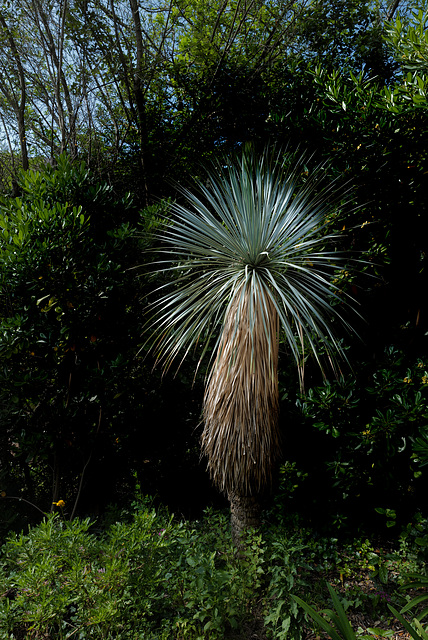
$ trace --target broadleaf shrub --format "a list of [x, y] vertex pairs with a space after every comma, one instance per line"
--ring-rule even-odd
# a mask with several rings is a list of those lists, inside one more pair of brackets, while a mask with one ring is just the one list
[[425, 357], [413, 358], [396, 348], [390, 346], [375, 363], [365, 361], [357, 364], [355, 372], [342, 379], [311, 387], [297, 401], [296, 412], [292, 414], [293, 426], [284, 434], [289, 461], [281, 467], [272, 513], [281, 518], [292, 510], [329, 529], [332, 524], [344, 533], [370, 531], [406, 525], [418, 509], [424, 507], [428, 476], [423, 461], [423, 446], [428, 418], [428, 361]]
[[[23, 497], [48, 512], [53, 500], [66, 499], [68, 515], [74, 513], [73, 505], [79, 495], [87, 513], [89, 500], [95, 511], [106, 498], [113, 456], [119, 473], [129, 465], [129, 459], [120, 461], [124, 446], [123, 432], [132, 433], [142, 422], [140, 403], [132, 402], [135, 392], [141, 393], [145, 371], [136, 357], [141, 329], [145, 282], [128, 269], [143, 260], [147, 239], [144, 233], [149, 215], [143, 216], [133, 208], [130, 197], [117, 198], [108, 185], [96, 183], [83, 164], [74, 164], [63, 155], [57, 168], [23, 172], [20, 179], [20, 196], [16, 198], [4, 195], [0, 197], [0, 419], [3, 427], [0, 437], [0, 487], [9, 496]], [[85, 488], [92, 474], [95, 483]], [[97, 488], [104, 484], [104, 496]]]
[[207, 513], [202, 523], [175, 522], [166, 512], [154, 510], [146, 500], [137, 505], [130, 518], [114, 523], [101, 533], [94, 530], [89, 520], [64, 521], [56, 514], [48, 516], [39, 526], [30, 529], [29, 534], [11, 535], [3, 547], [1, 558], [0, 588], [7, 596], [0, 599], [0, 638], [18, 637], [23, 633], [28, 639], [41, 637], [63, 639], [76, 635], [83, 640], [90, 638], [98, 639], [147, 637], [168, 639], [177, 638], [221, 640], [227, 632], [240, 627], [252, 614], [262, 574], [261, 540], [250, 535], [246, 551], [239, 557], [235, 554], [226, 517], [220, 514]]

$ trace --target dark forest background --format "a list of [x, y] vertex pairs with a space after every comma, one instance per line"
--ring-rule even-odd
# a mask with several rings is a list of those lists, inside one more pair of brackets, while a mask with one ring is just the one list
[[[2, 533], [34, 520], [62, 499], [67, 517], [102, 514], [113, 505], [124, 506], [132, 500], [136, 484], [181, 515], [195, 518], [209, 505], [223, 506], [223, 499], [211, 486], [198, 450], [205, 366], [196, 371], [197, 357], [191, 355], [177, 373], [160, 374], [143, 344], [149, 294], [162, 282], [150, 274], [159, 222], [177, 196], [176, 183], [189, 185], [201, 175], [203, 161], [248, 145], [261, 150], [270, 143], [290, 154], [307, 152], [307, 172], [324, 161], [326, 179], [350, 188], [353, 200], [344, 213], [327, 221], [351, 259], [333, 281], [333, 290], [356, 299], [363, 320], [356, 326], [360, 337], [342, 335], [353, 370], [344, 370], [343, 380], [322, 380], [313, 361], [306, 361], [306, 394], [301, 394], [291, 358], [283, 347], [280, 364], [283, 459], [272, 494], [266, 497], [266, 513], [294, 514], [320, 527], [332, 525], [345, 532], [407, 523], [415, 511], [426, 509], [428, 448], [427, 143], [428, 40], [426, 3], [329, 0], [208, 0], [117, 0], [5, 0], [0, 5], [0, 483], [3, 494], [0, 523]], [[364, 263], [356, 270], [350, 261], [357, 256]]]

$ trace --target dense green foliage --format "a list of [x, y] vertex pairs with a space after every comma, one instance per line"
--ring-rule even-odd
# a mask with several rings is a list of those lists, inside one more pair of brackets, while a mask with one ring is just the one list
[[[61, 151], [87, 160], [90, 166], [122, 185], [133, 184], [133, 189], [144, 203], [155, 195], [167, 192], [166, 179], [195, 173], [202, 156], [210, 156], [221, 147], [230, 149], [247, 140], [266, 140], [266, 136], [283, 136], [271, 126], [281, 104], [289, 124], [298, 116], [301, 127], [309, 118], [313, 93], [306, 70], [320, 63], [327, 72], [337, 71], [347, 78], [350, 72], [376, 78], [377, 84], [390, 83], [398, 66], [383, 38], [386, 12], [379, 3], [351, 0], [291, 0], [251, 2], [239, 0], [201, 2], [176, 0], [146, 4], [140, 1], [72, 0], [68, 2], [25, 0], [17, 4], [11, 0], [4, 2], [0, 14], [0, 106], [3, 159], [2, 179], [7, 185], [21, 161], [25, 169], [35, 157], [56, 158]], [[403, 21], [401, 32], [391, 37], [400, 59], [403, 45], [410, 60], [423, 61], [423, 31]], [[414, 28], [412, 46], [404, 45], [406, 30]], [[407, 15], [410, 3], [402, 0], [403, 10]]]
[[[0, 11], [0, 541], [0, 638], [198, 640], [263, 638], [300, 640], [303, 630], [317, 623], [334, 640], [390, 636], [397, 623], [416, 640], [427, 640], [428, 361], [427, 106], [428, 66], [427, 1], [361, 2], [354, 0], [231, 0], [143, 2], [139, 0], [3, 0]], [[326, 219], [329, 231], [341, 233], [340, 247], [349, 258], [332, 280], [332, 293], [352, 295], [364, 320], [357, 327], [361, 340], [345, 336], [342, 346], [353, 366], [339, 379], [322, 379], [309, 356], [305, 362], [305, 391], [302, 395], [285, 344], [279, 345], [281, 458], [272, 494], [265, 497], [262, 527], [235, 556], [225, 515], [205, 507], [224, 503], [211, 487], [198, 453], [205, 364], [195, 374], [196, 355], [175, 375], [160, 376], [144, 346], [148, 295], [170, 277], [151, 273], [159, 218], [168, 219], [171, 201], [182, 202], [173, 179], [187, 187], [202, 177], [201, 160], [248, 145], [257, 153], [269, 143], [289, 153], [308, 152], [302, 182], [323, 162], [326, 182], [350, 192], [351, 206], [332, 211]], [[144, 500], [133, 501], [136, 478], [143, 492], [170, 506], [176, 517]], [[354, 615], [379, 628], [358, 629]]]
[[[58, 168], [23, 173], [19, 180], [20, 198], [4, 196], [0, 202], [0, 343], [1, 373], [0, 404], [1, 426], [0, 467], [1, 489], [6, 491], [8, 500], [3, 501], [2, 529], [20, 515], [38, 516], [26, 502], [18, 509], [9, 498], [21, 497], [47, 512], [58, 499], [66, 499], [68, 515], [72, 517], [76, 511], [93, 514], [115, 500], [123, 500], [136, 469], [148, 470], [147, 490], [162, 491], [162, 469], [185, 465], [191, 432], [183, 435], [182, 443], [172, 442], [173, 451], [164, 446], [165, 433], [187, 427], [192, 399], [191, 393], [171, 422], [171, 409], [165, 405], [178, 394], [182, 394], [183, 380], [169, 385], [169, 396], [159, 399], [153, 394], [160, 383], [159, 376], [150, 375], [150, 364], [145, 368], [138, 354], [142, 331], [144, 300], [144, 279], [131, 270], [143, 260], [161, 205], [138, 213], [129, 196], [118, 200], [109, 186], [95, 182], [83, 163], [74, 165], [64, 156], [60, 156]], [[166, 425], [164, 433], [155, 431], [153, 423]], [[159, 464], [160, 448], [163, 452], [163, 462]]]
[[[308, 599], [318, 608], [328, 603], [324, 580], [332, 583], [339, 592], [335, 605], [349, 612], [362, 612], [387, 631], [392, 621], [387, 604], [416, 614], [414, 601], [405, 596], [408, 583], [407, 572], [412, 572], [413, 588], [424, 584], [423, 570], [427, 547], [420, 547], [425, 555], [418, 560], [411, 531], [395, 548], [374, 548], [365, 538], [341, 547], [335, 539], [316, 536], [312, 530], [287, 529], [272, 522], [263, 529], [263, 536], [249, 531], [247, 545], [238, 557], [231, 543], [227, 519], [222, 513], [207, 511], [202, 519], [192, 523], [177, 521], [166, 512], [154, 510], [149, 501], [138, 499], [123, 513], [110, 513], [101, 529], [88, 520], [64, 521], [59, 515], [52, 515], [25, 534], [10, 536], [2, 548], [0, 559], [0, 638], [5, 640], [14, 637], [64, 639], [74, 637], [98, 640], [148, 638], [198, 640], [247, 639], [251, 635], [278, 640], [302, 638], [305, 628], [303, 612], [291, 597], [295, 595]], [[419, 536], [426, 531], [426, 521], [419, 524]], [[381, 629], [374, 629], [372, 635], [383, 635]], [[419, 572], [419, 585], [415, 581], [415, 572]]]
[[80, 638], [123, 638], [148, 637], [154, 638], [203, 637], [222, 638], [226, 627], [236, 628], [250, 613], [261, 572], [261, 558], [260, 539], [254, 538], [248, 558], [241, 565], [234, 555], [224, 518], [208, 517], [201, 528], [174, 522], [166, 515], [160, 515], [143, 505], [139, 507], [128, 522], [115, 522], [100, 536], [91, 532], [89, 520], [67, 523], [53, 516], [25, 536], [10, 539], [4, 548], [4, 561], [1, 587], [13, 596], [2, 601], [0, 638], [9, 638], [11, 633], [18, 634], [20, 625], [28, 629], [28, 639], [42, 633], [54, 638], [67, 638], [76, 632]]
[[269, 141], [281, 148], [308, 150], [307, 172], [327, 160], [326, 179], [352, 188], [353, 205], [326, 220], [332, 230], [342, 233], [341, 249], [366, 261], [361, 273], [345, 265], [333, 282], [333, 292], [352, 294], [365, 321], [357, 328], [363, 341], [349, 340], [343, 345], [354, 368], [340, 381], [322, 381], [308, 358], [305, 369], [306, 395], [300, 395], [285, 348], [280, 355], [282, 463], [274, 496], [266, 499], [266, 508], [281, 514], [296, 513], [320, 526], [388, 530], [408, 523], [417, 508], [426, 508], [427, 460], [428, 287], [426, 218], [427, 160], [427, 69], [426, 2], [402, 2], [390, 21], [377, 3], [316, 0], [309, 2], [168, 2], [147, 8], [141, 2], [69, 1], [5, 1], [0, 10], [0, 117], [1, 134], [0, 265], [0, 447], [1, 531], [22, 526], [41, 515], [25, 499], [45, 513], [64, 498], [66, 516], [102, 513], [108, 502], [126, 503], [136, 472], [148, 493], [155, 493], [179, 511], [193, 515], [219, 497], [210, 491], [198, 451], [203, 369], [194, 380], [193, 361], [174, 379], [152, 371], [152, 363], [141, 350], [147, 290], [155, 288], [148, 264], [155, 258], [148, 252], [159, 215], [168, 215], [168, 201], [180, 198], [171, 177], [187, 184], [201, 175], [200, 159], [250, 143], [257, 152]]
[[[395, 349], [389, 347], [376, 364], [358, 361], [355, 374], [349, 374], [343, 381], [332, 381], [312, 388], [297, 401], [297, 412], [294, 416], [292, 434], [283, 433], [295, 468], [289, 465], [282, 468], [280, 493], [289, 510], [291, 498], [294, 505], [315, 522], [348, 526], [353, 532], [376, 522], [391, 527], [398, 521], [402, 525], [409, 521], [419, 505], [423, 505], [427, 489], [427, 480], [425, 468], [427, 452], [427, 420], [428, 368], [426, 358], [413, 362]], [[290, 494], [290, 487], [298, 481], [298, 485]], [[327, 491], [329, 497], [327, 502], [323, 497]], [[310, 437], [311, 447], [306, 443]]]
[[124, 385], [126, 377], [131, 380], [139, 326], [128, 321], [130, 310], [129, 300], [139, 296], [135, 281], [126, 271], [142, 253], [126, 213], [131, 207], [129, 198], [115, 202], [109, 186], [94, 184], [83, 164], [74, 166], [62, 155], [58, 169], [22, 174], [20, 198], [3, 197], [0, 204], [1, 320], [0, 352], [2, 361], [1, 376], [1, 473], [11, 494], [10, 481], [16, 486], [25, 482], [27, 498], [36, 502], [43, 497], [37, 491], [46, 484], [43, 476], [53, 467], [54, 477], [53, 498], [77, 496], [76, 472], [81, 473], [94, 448], [103, 448], [103, 456], [112, 455], [120, 430], [119, 424], [130, 414], [122, 398], [125, 391], [133, 393]]

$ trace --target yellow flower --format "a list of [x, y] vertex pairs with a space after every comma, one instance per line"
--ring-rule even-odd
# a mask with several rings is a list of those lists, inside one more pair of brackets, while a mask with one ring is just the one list
[[412, 379], [407, 377], [406, 376], [403, 380], [403, 382], [407, 383], [408, 384], [412, 382]]
[[421, 380], [423, 385], [428, 384], [428, 376], [423, 376]]
[[65, 502], [61, 499], [57, 502], [56, 502], [51, 503], [61, 508], [63, 508], [65, 506]]

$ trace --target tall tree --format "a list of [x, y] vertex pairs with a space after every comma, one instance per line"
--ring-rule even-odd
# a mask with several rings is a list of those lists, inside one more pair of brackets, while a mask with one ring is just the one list
[[405, 73], [409, 72], [414, 75], [418, 74], [421, 78], [428, 75], [428, 34], [427, 30], [428, 14], [428, 4], [422, 1], [417, 8], [409, 10], [402, 15], [398, 15], [394, 22], [390, 22], [386, 24], [385, 37], [397, 62]]
[[[76, 128], [77, 111], [80, 105], [78, 100], [74, 100], [70, 86], [75, 78], [65, 71], [65, 66], [70, 67], [72, 63], [70, 50], [67, 54], [65, 50], [66, 38], [65, 30], [67, 16], [69, 9], [67, 0], [58, 0], [47, 6], [38, 0], [32, 0], [29, 9], [38, 33], [38, 37], [45, 62], [45, 66], [49, 80], [48, 87], [52, 89], [51, 114], [57, 123], [60, 139], [58, 152], [68, 151], [71, 157], [75, 157], [77, 151]], [[50, 105], [47, 100], [45, 106]]]
[[301, 378], [308, 350], [323, 365], [317, 344], [322, 343], [330, 362], [337, 366], [335, 355], [341, 353], [341, 345], [335, 340], [332, 318], [345, 322], [333, 300], [330, 278], [337, 263], [335, 252], [323, 248], [330, 238], [323, 228], [329, 190], [314, 192], [319, 177], [317, 173], [301, 187], [297, 187], [301, 163], [289, 174], [279, 157], [271, 157], [267, 151], [260, 157], [245, 150], [241, 157], [223, 159], [208, 172], [205, 183], [199, 183], [196, 194], [186, 189], [181, 190], [187, 204], [172, 205], [173, 222], [165, 227], [160, 237], [169, 252], [164, 269], [176, 275], [168, 291], [163, 293], [155, 304], [151, 327], [154, 332], [153, 350], [167, 369], [180, 353], [186, 355], [193, 345], [204, 356], [217, 329], [221, 329], [215, 343], [215, 354], [207, 381], [203, 410], [204, 424], [201, 449], [208, 459], [208, 469], [214, 482], [230, 499], [233, 537], [238, 544], [242, 533], [248, 526], [257, 525], [261, 494], [269, 483], [274, 465], [279, 455], [278, 410], [278, 350], [281, 331], [297, 364]]
[[26, 135], [25, 112], [27, 100], [27, 90], [24, 69], [20, 53], [12, 30], [8, 25], [5, 16], [0, 9], [0, 40], [3, 50], [3, 55], [0, 61], [0, 90], [7, 102], [13, 110], [16, 119], [22, 162], [22, 166], [24, 170], [28, 169], [28, 149]]
[[[122, 151], [134, 167], [140, 167], [137, 183], [143, 202], [147, 202], [149, 192], [173, 173], [180, 174], [185, 167], [190, 171], [202, 148], [195, 149], [199, 141], [203, 147], [202, 152], [209, 155], [214, 147], [227, 143], [231, 146], [247, 137], [246, 128], [228, 124], [227, 118], [235, 88], [240, 94], [236, 104], [245, 112], [243, 120], [250, 122], [255, 111], [266, 117], [266, 110], [258, 106], [263, 74], [282, 60], [295, 36], [298, 18], [310, 0], [272, 2], [249, 0], [212, 0], [208, 3], [178, 0], [150, 3], [137, 0], [51, 0], [46, 4], [36, 0], [24, 0], [20, 5], [20, 28], [26, 35], [16, 43], [26, 84], [27, 109], [23, 111], [32, 155], [54, 156], [65, 150], [72, 156], [83, 151], [90, 161], [93, 153], [96, 162], [102, 157], [106, 168], [119, 161]], [[9, 91], [2, 112], [5, 122], [11, 110], [12, 97]], [[12, 17], [9, 12], [5, 24], [11, 32]], [[236, 123], [240, 118], [235, 105], [232, 119]], [[6, 53], [0, 51], [1, 63]]]

